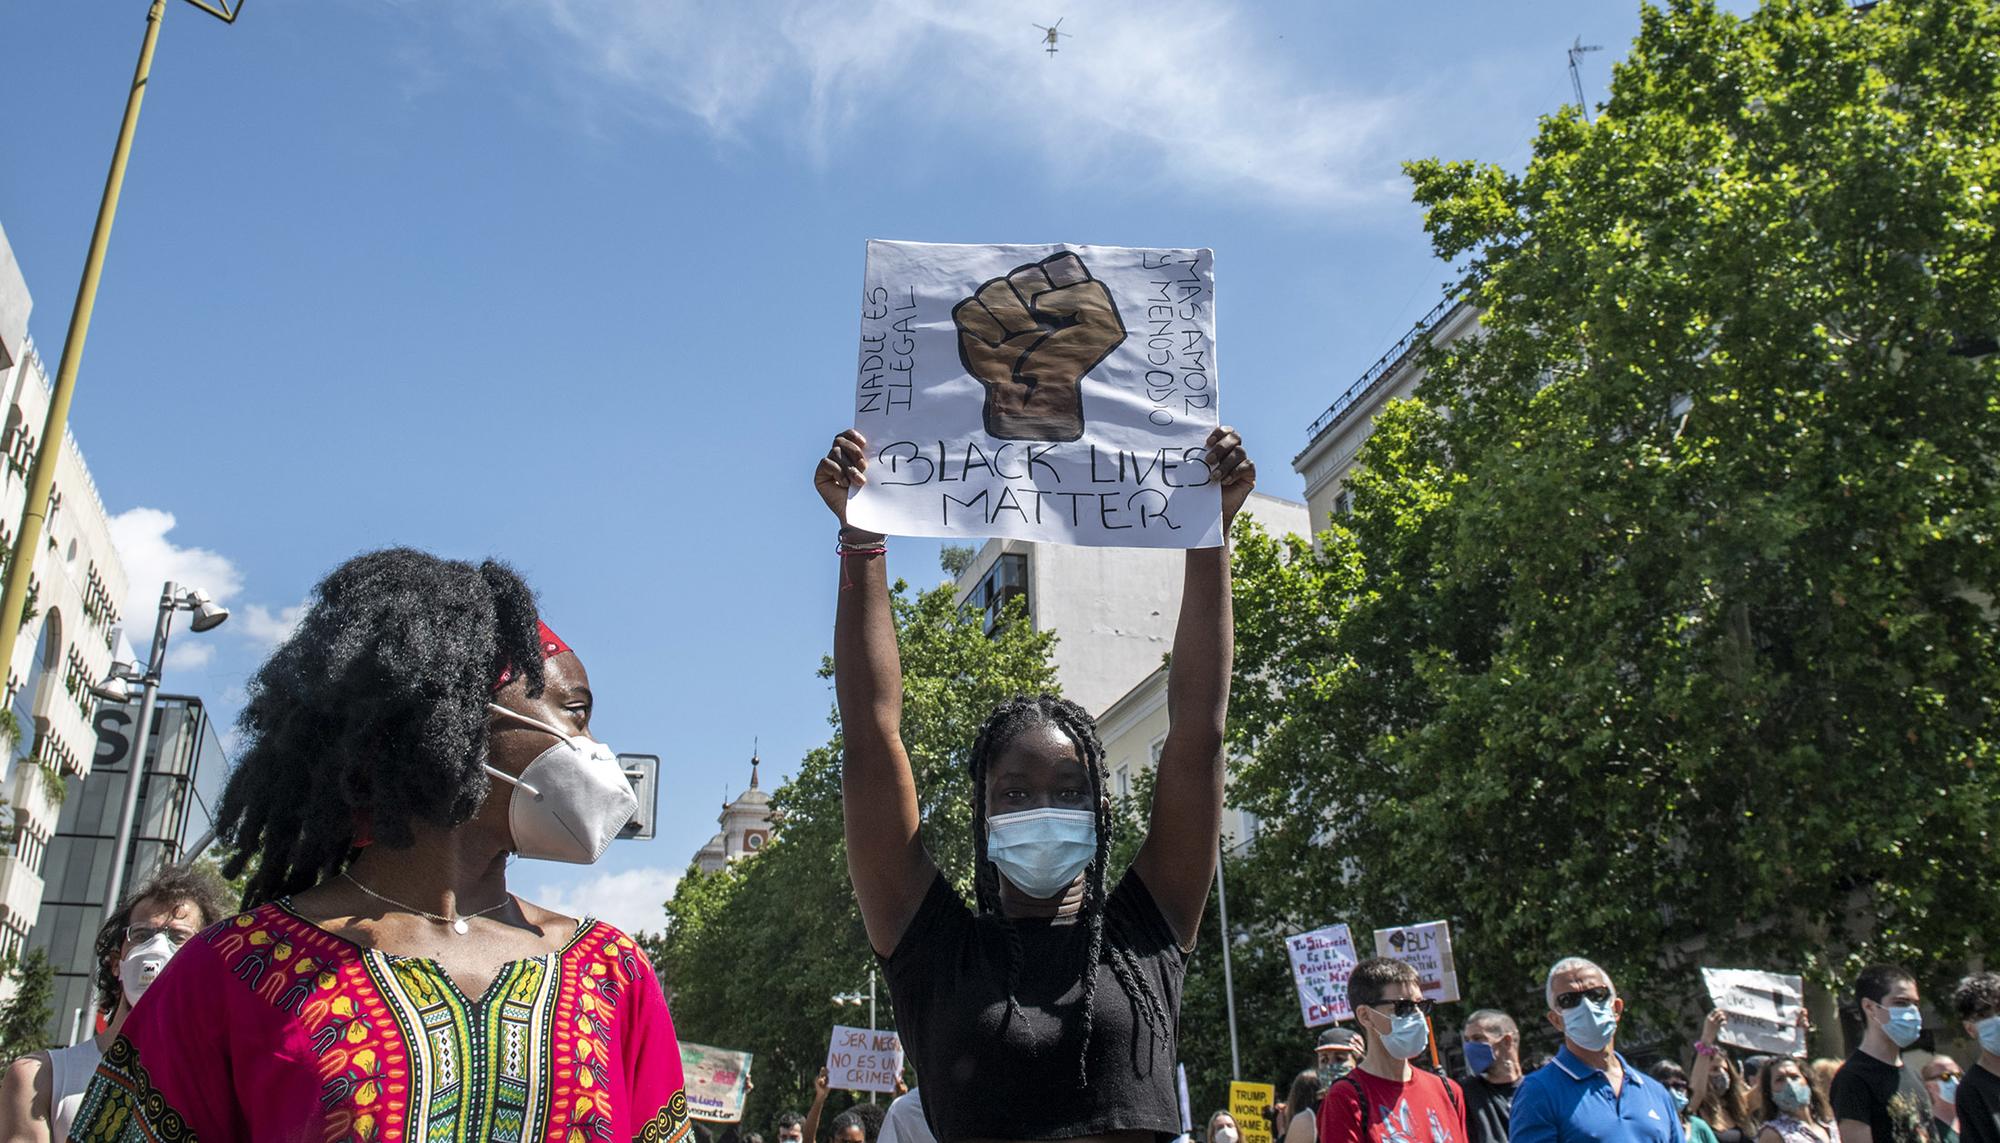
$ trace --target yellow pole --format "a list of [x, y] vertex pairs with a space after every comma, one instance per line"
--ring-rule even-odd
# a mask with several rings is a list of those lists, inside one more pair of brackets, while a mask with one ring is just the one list
[[0, 595], [0, 673], [10, 669], [28, 593], [28, 584], [45, 525], [55, 470], [60, 457], [77, 375], [135, 131], [148, 80], [166, 0], [153, 0], [142, 47], [96, 221], [41, 437], [31, 471], [24, 513], [7, 570], [4, 595]]

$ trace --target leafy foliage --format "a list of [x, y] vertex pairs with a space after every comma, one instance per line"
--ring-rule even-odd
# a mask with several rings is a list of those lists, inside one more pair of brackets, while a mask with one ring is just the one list
[[1484, 311], [1480, 335], [1426, 350], [1420, 398], [1385, 410], [1350, 485], [1354, 508], [1311, 549], [1296, 540], [1248, 539], [1238, 554], [1239, 673], [1232, 736], [1251, 763], [1237, 793], [1267, 823], [1256, 862], [1287, 886], [1288, 919], [1453, 920], [1469, 999], [1535, 1011], [1541, 971], [1559, 954], [1588, 953], [1615, 972], [1654, 1028], [1686, 1027], [1697, 1003], [1696, 964], [1767, 964], [1831, 983], [1868, 956], [1899, 958], [1934, 974], [1973, 961], [2000, 926], [2000, 901], [1981, 882], [2000, 859], [2000, 629], [1991, 600], [2000, 592], [2000, 263], [1995, 257], [2000, 211], [2000, 9], [1982, 0], [1898, 0], [1856, 12], [1842, 0], [1774, 0], [1740, 19], [1700, 0], [1645, 9], [1641, 32], [1594, 126], [1572, 110], [1544, 119], [1526, 172], [1432, 159], [1407, 166], [1439, 256], [1465, 260], [1468, 298]]
[[[784, 1109], [805, 1110], [834, 1023], [861, 1023], [867, 1015], [832, 1005], [834, 994], [866, 991], [868, 969], [874, 964], [848, 877], [841, 811], [839, 721], [836, 713], [832, 740], [806, 757], [797, 776], [773, 795], [781, 819], [773, 840], [755, 856], [712, 875], [691, 870], [668, 905], [665, 933], [646, 942], [671, 995], [678, 1033], [687, 1040], [754, 1052], [754, 1089], [745, 1122], [761, 1131]], [[979, 725], [996, 705], [1015, 694], [1057, 690], [1050, 634], [1030, 631], [1017, 602], [994, 636], [985, 635], [982, 616], [961, 611], [948, 584], [911, 596], [899, 582], [892, 601], [903, 654], [905, 685], [903, 733], [919, 788], [926, 842], [940, 866], [969, 896], [971, 880], [971, 794], [964, 764]], [[878, 988], [880, 1025], [893, 1026], [886, 986]], [[838, 1094], [828, 1103], [827, 1120], [842, 1106]], [[830, 659], [820, 673], [831, 678]]]
[[13, 993], [0, 1007], [0, 1057], [11, 1059], [51, 1046], [46, 1031], [51, 1019], [54, 990], [54, 970], [44, 950], [34, 949], [21, 956], [8, 958], [5, 968], [6, 974], [14, 989]]

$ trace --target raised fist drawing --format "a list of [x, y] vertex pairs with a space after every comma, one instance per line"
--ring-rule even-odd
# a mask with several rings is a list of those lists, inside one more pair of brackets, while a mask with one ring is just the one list
[[1085, 425], [1081, 392], [1081, 380], [1125, 340], [1126, 331], [1113, 298], [1103, 283], [1093, 278], [1077, 254], [1064, 252], [987, 281], [952, 309], [962, 364], [985, 387], [984, 424], [990, 435], [1005, 439], [1059, 442], [1080, 439]]

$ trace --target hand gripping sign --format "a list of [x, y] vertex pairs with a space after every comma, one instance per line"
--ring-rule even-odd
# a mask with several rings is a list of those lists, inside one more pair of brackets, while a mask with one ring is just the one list
[[1175, 548], [1219, 545], [1221, 491], [1205, 462], [1205, 439], [1218, 420], [1215, 368], [1212, 251], [1078, 246], [963, 246], [871, 241], [868, 246], [853, 424], [869, 443], [869, 482], [853, 494], [848, 517], [859, 528], [893, 534], [962, 537], [997, 536], [1088, 545]]

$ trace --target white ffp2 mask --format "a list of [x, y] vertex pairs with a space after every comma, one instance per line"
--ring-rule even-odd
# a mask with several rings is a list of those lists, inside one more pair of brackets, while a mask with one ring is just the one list
[[174, 954], [177, 948], [165, 933], [158, 933], [133, 948], [121, 960], [119, 973], [122, 990], [128, 1003], [135, 1005]]
[[516, 849], [521, 856], [577, 864], [594, 864], [638, 809], [638, 801], [616, 755], [607, 745], [582, 735], [569, 735], [540, 720], [489, 702], [489, 709], [547, 732], [560, 740], [532, 760], [517, 778], [485, 763], [486, 773], [512, 786], [508, 815]]

